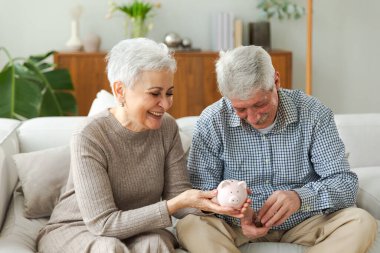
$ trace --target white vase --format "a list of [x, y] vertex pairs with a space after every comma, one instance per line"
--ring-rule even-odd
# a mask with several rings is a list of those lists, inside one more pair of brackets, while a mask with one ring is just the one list
[[82, 47], [82, 43], [79, 37], [79, 33], [78, 22], [76, 19], [72, 19], [71, 24], [71, 36], [69, 40], [67, 41], [66, 46], [68, 50], [73, 51], [80, 51]]
[[86, 35], [83, 40], [83, 47], [85, 52], [98, 52], [100, 47], [101, 39], [99, 35], [92, 33], [90, 33]]

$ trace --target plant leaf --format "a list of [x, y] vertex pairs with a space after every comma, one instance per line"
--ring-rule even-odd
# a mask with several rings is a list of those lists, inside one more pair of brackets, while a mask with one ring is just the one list
[[69, 71], [66, 69], [54, 69], [54, 70], [47, 72], [43, 73], [49, 83], [54, 90], [74, 90]]
[[14, 98], [14, 94], [12, 94], [12, 87], [14, 84], [13, 71], [12, 66], [9, 65], [4, 67], [2, 71], [0, 73], [0, 117], [12, 118], [12, 113], [14, 110], [12, 103]]
[[35, 55], [30, 56], [27, 60], [27, 61], [31, 61], [35, 63], [41, 62], [42, 61], [49, 57], [50, 55], [54, 54], [55, 51], [50, 51], [45, 54]]
[[77, 115], [77, 107], [75, 98], [73, 94], [68, 92], [55, 91], [57, 92], [55, 93], [60, 104], [65, 115]]
[[31, 82], [25, 79], [20, 78], [16, 78], [15, 83], [16, 90], [15, 95], [15, 108], [13, 117], [18, 118], [20, 117], [15, 114], [25, 117], [23, 118], [31, 118], [39, 116], [39, 112], [41, 105], [41, 91], [38, 86]]
[[40, 116], [63, 116], [62, 110], [61, 109], [57, 104], [55, 101], [55, 96], [51, 91], [50, 89], [46, 89], [46, 91], [43, 95], [42, 99], [42, 103], [40, 112]]

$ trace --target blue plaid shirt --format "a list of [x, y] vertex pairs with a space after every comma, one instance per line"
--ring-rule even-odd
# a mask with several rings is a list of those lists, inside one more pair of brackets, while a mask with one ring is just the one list
[[[222, 180], [229, 179], [244, 180], [253, 192], [249, 197], [253, 200], [252, 206], [255, 211], [259, 210], [270, 195], [277, 190], [292, 190], [297, 192], [301, 200], [301, 208], [291, 216], [282, 225], [272, 228], [276, 230], [289, 230], [311, 216], [324, 213], [330, 213], [355, 204], [358, 187], [358, 178], [350, 169], [345, 153], [344, 145], [338, 134], [332, 111], [315, 98], [307, 96], [302, 91], [279, 89], [279, 104], [275, 126], [266, 134], [262, 134], [237, 116], [230, 101], [226, 98], [221, 99], [204, 110], [199, 118], [195, 128], [188, 163], [190, 178], [194, 188], [205, 190], [215, 189]], [[232, 225], [239, 225], [239, 220], [228, 216], [219, 216]]]

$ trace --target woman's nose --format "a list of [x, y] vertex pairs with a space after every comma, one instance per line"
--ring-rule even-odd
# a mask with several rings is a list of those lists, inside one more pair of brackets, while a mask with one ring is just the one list
[[166, 112], [172, 105], [172, 97], [165, 97], [161, 99], [159, 103], [159, 107], [160, 105]]

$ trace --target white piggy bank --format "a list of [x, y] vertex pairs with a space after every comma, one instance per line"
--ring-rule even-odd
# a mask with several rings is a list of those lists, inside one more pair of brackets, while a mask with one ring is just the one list
[[218, 185], [217, 190], [218, 191], [217, 195], [217, 199], [220, 205], [223, 206], [232, 207], [238, 209], [243, 205], [246, 200], [247, 196], [247, 186], [245, 181], [231, 180], [224, 180]]

